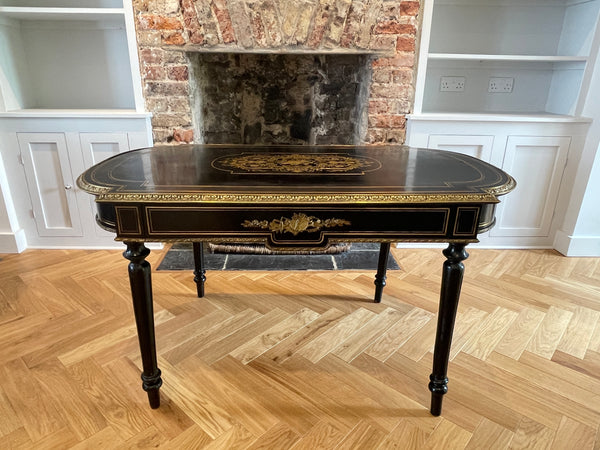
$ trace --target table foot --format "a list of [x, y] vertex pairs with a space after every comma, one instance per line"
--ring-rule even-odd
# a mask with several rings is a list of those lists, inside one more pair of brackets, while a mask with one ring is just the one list
[[196, 283], [197, 291], [197, 296], [200, 298], [204, 297], [205, 293], [204, 290], [204, 286], [206, 279], [204, 266], [203, 249], [203, 242], [193, 242], [194, 268], [194, 282]]
[[386, 284], [386, 280], [387, 266], [389, 256], [390, 248], [390, 243], [381, 243], [379, 255], [378, 266], [376, 275], [374, 283], [376, 287], [374, 299], [374, 303], [380, 303], [382, 298], [383, 289]]
[[162, 385], [161, 372], [158, 368], [156, 373], [150, 376], [142, 374], [142, 387], [147, 393], [150, 407], [153, 409], [157, 409], [160, 405], [160, 394], [159, 389]]
[[466, 244], [458, 243], [452, 243], [442, 252], [447, 259], [444, 263], [443, 269], [436, 337], [434, 350], [433, 369], [430, 378], [429, 389], [432, 394], [430, 411], [433, 416], [440, 416], [442, 409], [442, 400], [448, 389], [447, 385], [448, 381], [447, 374], [452, 337], [461, 288], [464, 271], [463, 261], [469, 256], [465, 250]]
[[443, 395], [447, 393], [448, 388], [447, 387], [448, 380], [446, 377], [441, 380], [435, 379], [432, 374], [430, 377], [429, 389], [432, 393], [431, 398], [430, 411], [433, 416], [437, 416], [441, 415]]

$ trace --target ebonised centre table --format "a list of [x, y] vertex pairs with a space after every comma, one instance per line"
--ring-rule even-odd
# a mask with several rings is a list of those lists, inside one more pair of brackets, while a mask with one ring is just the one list
[[515, 188], [515, 181], [501, 170], [478, 159], [452, 152], [394, 145], [380, 146], [254, 146], [232, 145], [181, 145], [146, 148], [119, 154], [88, 169], [78, 178], [78, 187], [95, 196], [98, 225], [116, 233], [116, 239], [125, 243], [134, 309], [143, 367], [142, 384], [152, 408], [160, 406], [159, 390], [162, 381], [156, 355], [150, 264], [145, 259], [149, 253], [144, 242], [190, 241], [194, 243], [198, 296], [204, 295], [201, 242], [261, 242], [271, 248], [290, 250], [324, 248], [338, 242], [382, 242], [376, 284], [375, 301], [380, 301], [385, 279], [385, 265], [391, 242], [442, 242], [450, 244], [445, 248], [433, 366], [428, 387], [432, 394], [430, 411], [434, 415], [441, 415], [443, 395], [447, 392], [449, 354], [464, 270], [463, 260], [467, 259], [466, 244], [478, 241], [476, 236], [494, 226], [494, 211], [499, 197]]

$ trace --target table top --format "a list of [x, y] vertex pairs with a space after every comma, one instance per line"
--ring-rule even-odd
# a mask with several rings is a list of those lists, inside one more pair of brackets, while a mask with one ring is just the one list
[[513, 190], [516, 182], [503, 171], [476, 158], [448, 151], [416, 148], [398, 145], [372, 146], [273, 146], [215, 145], [177, 145], [146, 148], [120, 154], [94, 165], [79, 177], [78, 184], [81, 189], [95, 195], [98, 202], [234, 203], [304, 203], [317, 204], [360, 203], [378, 204], [391, 203], [498, 203], [497, 197]]

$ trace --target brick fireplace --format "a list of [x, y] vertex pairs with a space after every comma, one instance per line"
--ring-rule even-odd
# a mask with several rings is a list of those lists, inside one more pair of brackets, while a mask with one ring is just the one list
[[405, 142], [405, 116], [411, 110], [414, 87], [415, 53], [419, 22], [419, 1], [398, 0], [133, 0], [146, 108], [153, 113], [152, 123], [155, 142], [274, 143], [372, 143]]

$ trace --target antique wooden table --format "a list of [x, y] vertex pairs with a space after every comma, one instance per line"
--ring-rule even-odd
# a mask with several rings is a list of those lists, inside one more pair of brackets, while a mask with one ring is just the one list
[[129, 261], [129, 274], [143, 367], [142, 381], [152, 409], [160, 405], [159, 391], [162, 381], [156, 358], [150, 265], [145, 259], [149, 253], [144, 242], [192, 241], [194, 245], [198, 294], [203, 295], [204, 272], [201, 263], [201, 242], [261, 242], [271, 248], [288, 249], [324, 248], [335, 242], [382, 242], [376, 285], [375, 301], [379, 301], [385, 281], [385, 266], [390, 242], [446, 242], [437, 329], [429, 388], [432, 394], [431, 413], [440, 416], [443, 396], [447, 391], [447, 370], [453, 330], [464, 270], [463, 262], [468, 256], [464, 246], [477, 240], [477, 235], [493, 227], [495, 206], [499, 196], [510, 192], [515, 186], [514, 180], [504, 172], [480, 160], [452, 152], [396, 146], [271, 146], [187, 145], [183, 146], [160, 146], [123, 153], [95, 165], [79, 176], [78, 187], [96, 196], [98, 225], [116, 233], [116, 238], [127, 245], [124, 255]]

